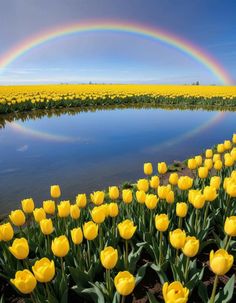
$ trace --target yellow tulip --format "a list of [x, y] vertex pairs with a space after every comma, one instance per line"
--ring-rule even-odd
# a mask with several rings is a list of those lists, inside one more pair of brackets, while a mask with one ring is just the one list
[[236, 143], [236, 133], [235, 134], [234, 133], [232, 137], [232, 141], [235, 145]]
[[79, 218], [80, 216], [80, 210], [78, 206], [76, 205], [78, 204], [73, 204], [75, 205], [71, 205], [70, 208], [70, 214], [71, 218], [75, 220]]
[[221, 160], [217, 160], [214, 165], [214, 169], [217, 170], [221, 170], [223, 165]]
[[205, 152], [206, 159], [207, 158], [212, 158], [213, 157], [213, 153], [212, 149], [207, 149]]
[[172, 185], [177, 185], [178, 184], [178, 180], [179, 178], [177, 173], [171, 173], [169, 177], [169, 183]]
[[193, 204], [194, 200], [197, 195], [201, 194], [201, 190], [195, 190], [191, 189], [190, 191], [189, 189], [188, 195], [188, 199], [191, 204]]
[[228, 150], [232, 148], [232, 144], [230, 140], [225, 140], [224, 142], [224, 146], [225, 150]]
[[50, 189], [51, 197], [54, 198], [59, 198], [61, 196], [61, 192], [60, 187], [59, 185], [52, 185]]
[[218, 144], [217, 147], [217, 152], [221, 154], [222, 153], [224, 153], [225, 149], [224, 144]]
[[46, 214], [53, 215], [55, 212], [55, 202], [52, 200], [45, 200], [47, 201], [43, 201], [43, 208]]
[[150, 182], [150, 187], [154, 189], [158, 188], [160, 181], [158, 176], [152, 176]]
[[96, 205], [100, 205], [104, 202], [105, 194], [103, 191], [95, 191], [97, 192], [93, 192], [90, 196], [92, 202]]
[[174, 195], [174, 191], [169, 191], [166, 196], [166, 201], [169, 205], [170, 204], [174, 203], [175, 196]]
[[152, 194], [147, 194], [145, 200], [145, 204], [148, 209], [152, 209], [156, 208], [158, 201], [158, 199], [156, 195]]
[[109, 195], [110, 199], [115, 200], [119, 198], [119, 190], [117, 186], [111, 186], [113, 187], [109, 187]]
[[210, 253], [210, 267], [213, 272], [217, 275], [224, 275], [229, 271], [233, 264], [234, 258], [232, 255], [228, 254], [228, 252], [227, 251], [223, 249], [220, 249], [215, 252], [212, 250]]
[[180, 249], [184, 247], [186, 239], [186, 234], [184, 230], [179, 229], [175, 229], [175, 230], [170, 232], [169, 234], [170, 242], [173, 247], [177, 249]]
[[165, 174], [167, 171], [167, 166], [165, 162], [161, 162], [157, 164], [159, 165], [157, 167], [159, 174]]
[[60, 218], [64, 218], [69, 216], [70, 214], [70, 201], [68, 200], [64, 201], [61, 201], [59, 205], [57, 207], [58, 211], [58, 215]]
[[76, 203], [79, 208], [85, 208], [87, 204], [87, 201], [86, 194], [78, 194], [76, 198]]
[[193, 203], [193, 205], [196, 209], [200, 209], [204, 207], [205, 203], [206, 200], [204, 195], [202, 194], [198, 194], [194, 197], [193, 201], [192, 205]]
[[187, 176], [181, 176], [178, 181], [178, 186], [180, 190], [187, 190], [191, 188], [193, 184], [193, 179]]
[[131, 203], [133, 198], [132, 195], [132, 191], [129, 189], [123, 189], [122, 192], [122, 196], [123, 202], [127, 204]]
[[170, 191], [171, 190], [170, 187], [166, 186], [158, 186], [157, 193], [158, 193], [158, 197], [161, 199], [166, 199], [167, 195]]
[[14, 235], [14, 231], [11, 224], [8, 222], [4, 224], [1, 224], [0, 227], [0, 241], [8, 242], [8, 241], [12, 240], [12, 239]]
[[57, 237], [52, 240], [51, 249], [54, 255], [58, 257], [64, 257], [68, 254], [69, 250], [69, 243], [68, 238], [64, 235], [60, 235], [62, 236]]
[[170, 284], [167, 282], [164, 283], [162, 290], [163, 296], [165, 303], [178, 303], [176, 302], [182, 303], [186, 303], [188, 300], [189, 293], [189, 289], [188, 289], [181, 284], [181, 282], [177, 281], [175, 281]]
[[21, 201], [23, 211], [26, 213], [32, 213], [34, 209], [35, 205], [34, 207], [34, 202], [32, 198], [27, 198], [29, 199], [25, 199]]
[[227, 194], [231, 197], [234, 197], [235, 199], [236, 195], [236, 182], [229, 182], [229, 183], [226, 188], [226, 190]]
[[155, 216], [155, 225], [157, 230], [161, 232], [165, 232], [168, 228], [169, 224], [170, 223], [167, 215], [165, 214], [160, 214]]
[[217, 197], [218, 196], [216, 190], [216, 188], [212, 186], [206, 186], [203, 191], [203, 195], [205, 196], [206, 201], [210, 201], [210, 202], [214, 201]]
[[203, 179], [206, 178], [207, 178], [208, 174], [209, 171], [207, 167], [203, 166], [204, 167], [199, 167], [198, 170], [198, 174], [199, 178]]
[[83, 231], [84, 237], [88, 240], [93, 240], [97, 237], [98, 233], [98, 225], [93, 222], [94, 221], [88, 221], [90, 222], [86, 222], [83, 226]]
[[53, 260], [50, 261], [48, 258], [45, 257], [35, 262], [34, 266], [32, 266], [32, 270], [34, 274], [36, 279], [41, 283], [45, 283], [49, 282], [54, 278], [55, 274], [55, 265]]
[[205, 159], [204, 163], [204, 167], [207, 167], [209, 171], [210, 170], [211, 170], [213, 166], [213, 160], [211, 159]]
[[150, 163], [144, 163], [144, 174], [149, 175], [150, 175], [154, 172], [153, 171], [152, 163], [148, 162]]
[[10, 280], [13, 285], [22, 293], [24, 294], [28, 294], [32, 292], [35, 288], [37, 284], [36, 278], [35, 277], [30, 271], [25, 269], [26, 270], [21, 271], [17, 271], [15, 275], [15, 278]]
[[137, 228], [137, 226], [134, 226], [134, 225], [133, 221], [127, 219], [122, 222], [118, 224], [118, 227], [119, 233], [122, 239], [128, 240], [132, 238]]
[[230, 155], [225, 158], [225, 162], [224, 163], [226, 167], [232, 167], [234, 164], [234, 160], [232, 156]]
[[123, 296], [127, 296], [133, 292], [135, 285], [135, 279], [133, 275], [127, 271], [122, 271], [124, 272], [120, 272], [115, 276], [114, 281], [115, 286], [118, 293]]
[[195, 238], [197, 237], [192, 236], [194, 237], [187, 236], [186, 239], [186, 241], [183, 248], [182, 249], [183, 252], [185, 256], [190, 257], [195, 257], [199, 250], [199, 240]]
[[147, 192], [149, 188], [149, 181], [146, 179], [139, 179], [137, 183], [137, 187], [139, 191], [141, 190], [145, 192]]
[[147, 194], [143, 191], [136, 191], [136, 198], [138, 202], [138, 203], [143, 204], [145, 203], [146, 195]]
[[113, 203], [113, 202], [108, 205], [108, 210], [109, 216], [114, 218], [115, 217], [119, 214], [119, 208], [117, 203]]
[[191, 158], [193, 159], [188, 159], [188, 168], [191, 170], [193, 170], [197, 168], [197, 163], [195, 158]]
[[217, 191], [220, 187], [221, 182], [221, 178], [218, 176], [213, 176], [212, 178], [211, 176], [210, 182], [210, 186], [215, 187]]
[[231, 217], [227, 217], [224, 225], [224, 230], [227, 235], [232, 237], [236, 237], [236, 216], [229, 216]]
[[38, 223], [42, 220], [46, 218], [46, 214], [43, 208], [35, 208], [33, 212], [34, 218], [37, 223]]
[[103, 223], [106, 217], [106, 215], [104, 211], [104, 208], [100, 206], [96, 207], [94, 207], [91, 212], [92, 219], [95, 223], [99, 224]]
[[16, 211], [11, 211], [10, 215], [9, 216], [10, 219], [12, 223], [16, 226], [21, 226], [25, 224], [26, 219], [24, 214], [22, 210], [14, 210]]
[[214, 154], [213, 157], [213, 161], [214, 163], [219, 160], [221, 160], [221, 158], [220, 154]]
[[29, 253], [29, 248], [28, 241], [24, 238], [18, 238], [13, 241], [12, 246], [9, 247], [9, 251], [13, 254], [16, 259], [22, 260], [27, 258]]
[[41, 231], [44, 235], [48, 235], [52, 233], [54, 229], [53, 226], [52, 220], [50, 219], [42, 219], [40, 222], [40, 227]]
[[76, 245], [77, 245], [81, 244], [83, 240], [83, 235], [82, 230], [79, 226], [78, 228], [75, 228], [70, 231], [71, 235], [72, 242]]
[[177, 216], [182, 218], [186, 217], [188, 211], [188, 207], [187, 203], [183, 202], [178, 202], [176, 205], [176, 214]]
[[118, 253], [117, 249], [112, 248], [114, 247], [109, 246], [105, 248], [100, 252], [100, 259], [102, 264], [104, 268], [108, 269], [112, 269], [116, 266], [118, 259]]
[[195, 159], [198, 167], [202, 165], [203, 159], [202, 161], [202, 156], [200, 155], [196, 156], [195, 155]]

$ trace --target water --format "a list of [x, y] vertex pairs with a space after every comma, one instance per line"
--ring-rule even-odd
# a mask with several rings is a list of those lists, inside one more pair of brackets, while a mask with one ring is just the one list
[[49, 188], [51, 184], [60, 184], [63, 194], [62, 198], [68, 198], [73, 199], [77, 193], [89, 193], [94, 190], [103, 189], [111, 185], [117, 185], [125, 181], [134, 181], [143, 176], [143, 163], [151, 161], [156, 169], [157, 162], [164, 161], [170, 163], [176, 160], [183, 160], [194, 155], [201, 153], [204, 149], [231, 137], [236, 130], [235, 112], [227, 112], [196, 110], [172, 110], [153, 108], [144, 108], [140, 109], [131, 108], [127, 109], [113, 109], [82, 112], [62, 113], [58, 116], [54, 114], [44, 115], [38, 113], [27, 116], [21, 116], [13, 122], [7, 122], [8, 117], [1, 117], [4, 127], [0, 129], [0, 213], [5, 213], [19, 206], [22, 199], [31, 196], [39, 206], [42, 201], [49, 198]]

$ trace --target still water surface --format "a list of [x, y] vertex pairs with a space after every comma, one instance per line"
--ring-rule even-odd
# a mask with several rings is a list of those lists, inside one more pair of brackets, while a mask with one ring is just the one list
[[38, 205], [45, 199], [49, 199], [49, 188], [51, 184], [60, 184], [64, 198], [73, 198], [76, 194], [105, 188], [111, 185], [116, 185], [124, 181], [133, 181], [143, 176], [143, 162], [148, 161], [152, 162], [155, 166], [158, 161], [165, 161], [169, 163], [175, 160], [183, 160], [196, 154], [201, 153], [204, 149], [231, 137], [236, 130], [236, 113], [230, 112], [195, 110], [135, 109], [100, 110], [89, 112], [79, 112], [73, 115], [63, 114], [59, 116], [44, 116], [36, 119], [28, 118], [24, 121], [21, 119], [5, 123], [5, 127], [0, 129], [0, 213], [4, 213], [20, 205], [21, 198], [33, 197]]

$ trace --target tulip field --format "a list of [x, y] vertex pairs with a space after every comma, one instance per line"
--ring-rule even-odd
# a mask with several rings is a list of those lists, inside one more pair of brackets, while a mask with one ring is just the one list
[[[182, 172], [169, 172], [166, 162], [156, 163], [144, 163], [144, 175], [134, 184], [124, 184], [120, 186], [111, 186], [106, 190], [97, 191], [87, 195], [80, 192], [72, 201], [60, 199], [63, 189], [58, 185], [52, 185], [50, 189], [51, 199], [39, 202], [28, 196], [9, 215], [0, 225], [0, 281], [5, 283], [6, 287], [11, 287], [15, 298], [23, 298], [21, 302], [48, 303], [81, 302], [120, 303], [128, 302], [175, 303], [209, 303], [236, 302], [235, 275], [236, 261], [236, 133], [231, 140], [227, 140], [186, 161], [186, 169]], [[10, 302], [7, 294], [3, 292], [0, 302]]]
[[5, 86], [0, 86], [0, 113], [6, 113], [24, 111], [28, 111], [34, 109], [48, 109], [59, 108], [80, 107], [116, 105], [135, 104], [146, 103], [152, 105], [173, 105], [200, 106], [206, 107], [207, 106], [235, 107], [236, 103], [236, 86], [218, 86], [178, 85], [152, 85], [106, 84], [63, 84], [59, 85]]

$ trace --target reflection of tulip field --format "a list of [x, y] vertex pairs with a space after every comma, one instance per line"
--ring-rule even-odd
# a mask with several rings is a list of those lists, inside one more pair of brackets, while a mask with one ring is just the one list
[[235, 296], [235, 264], [234, 259], [236, 255], [236, 172], [235, 168], [236, 154], [236, 133], [231, 141], [227, 140], [213, 149], [206, 150], [204, 157], [199, 155], [188, 160], [187, 164], [193, 178], [175, 173], [170, 174], [167, 183], [162, 176], [166, 174], [168, 168], [164, 162], [158, 163], [156, 176], [151, 163], [144, 163], [144, 173], [146, 177], [131, 185], [125, 184], [122, 189], [112, 185], [108, 191], [96, 191], [88, 197], [84, 194], [79, 194], [74, 201], [60, 201], [61, 191], [58, 185], [51, 186], [51, 200], [43, 201], [41, 208], [35, 208], [33, 198], [22, 200], [22, 208], [11, 212], [8, 220], [0, 225], [0, 275], [14, 287], [21, 297], [29, 298], [30, 302], [130, 302], [137, 297], [138, 290], [148, 274], [162, 286], [157, 292], [146, 289], [146, 302], [182, 303], [187, 302], [231, 302]]
[[130, 85], [126, 84], [122, 85], [103, 85], [98, 84], [94, 85], [43, 85], [21, 86], [0, 86], [0, 113], [6, 113], [18, 111], [27, 111], [33, 109], [43, 109], [77, 107], [100, 106], [134, 104], [146, 103], [153, 105], [167, 105], [208, 106], [215, 105], [213, 106], [235, 107], [236, 97], [236, 86], [220, 86], [162, 85]]

